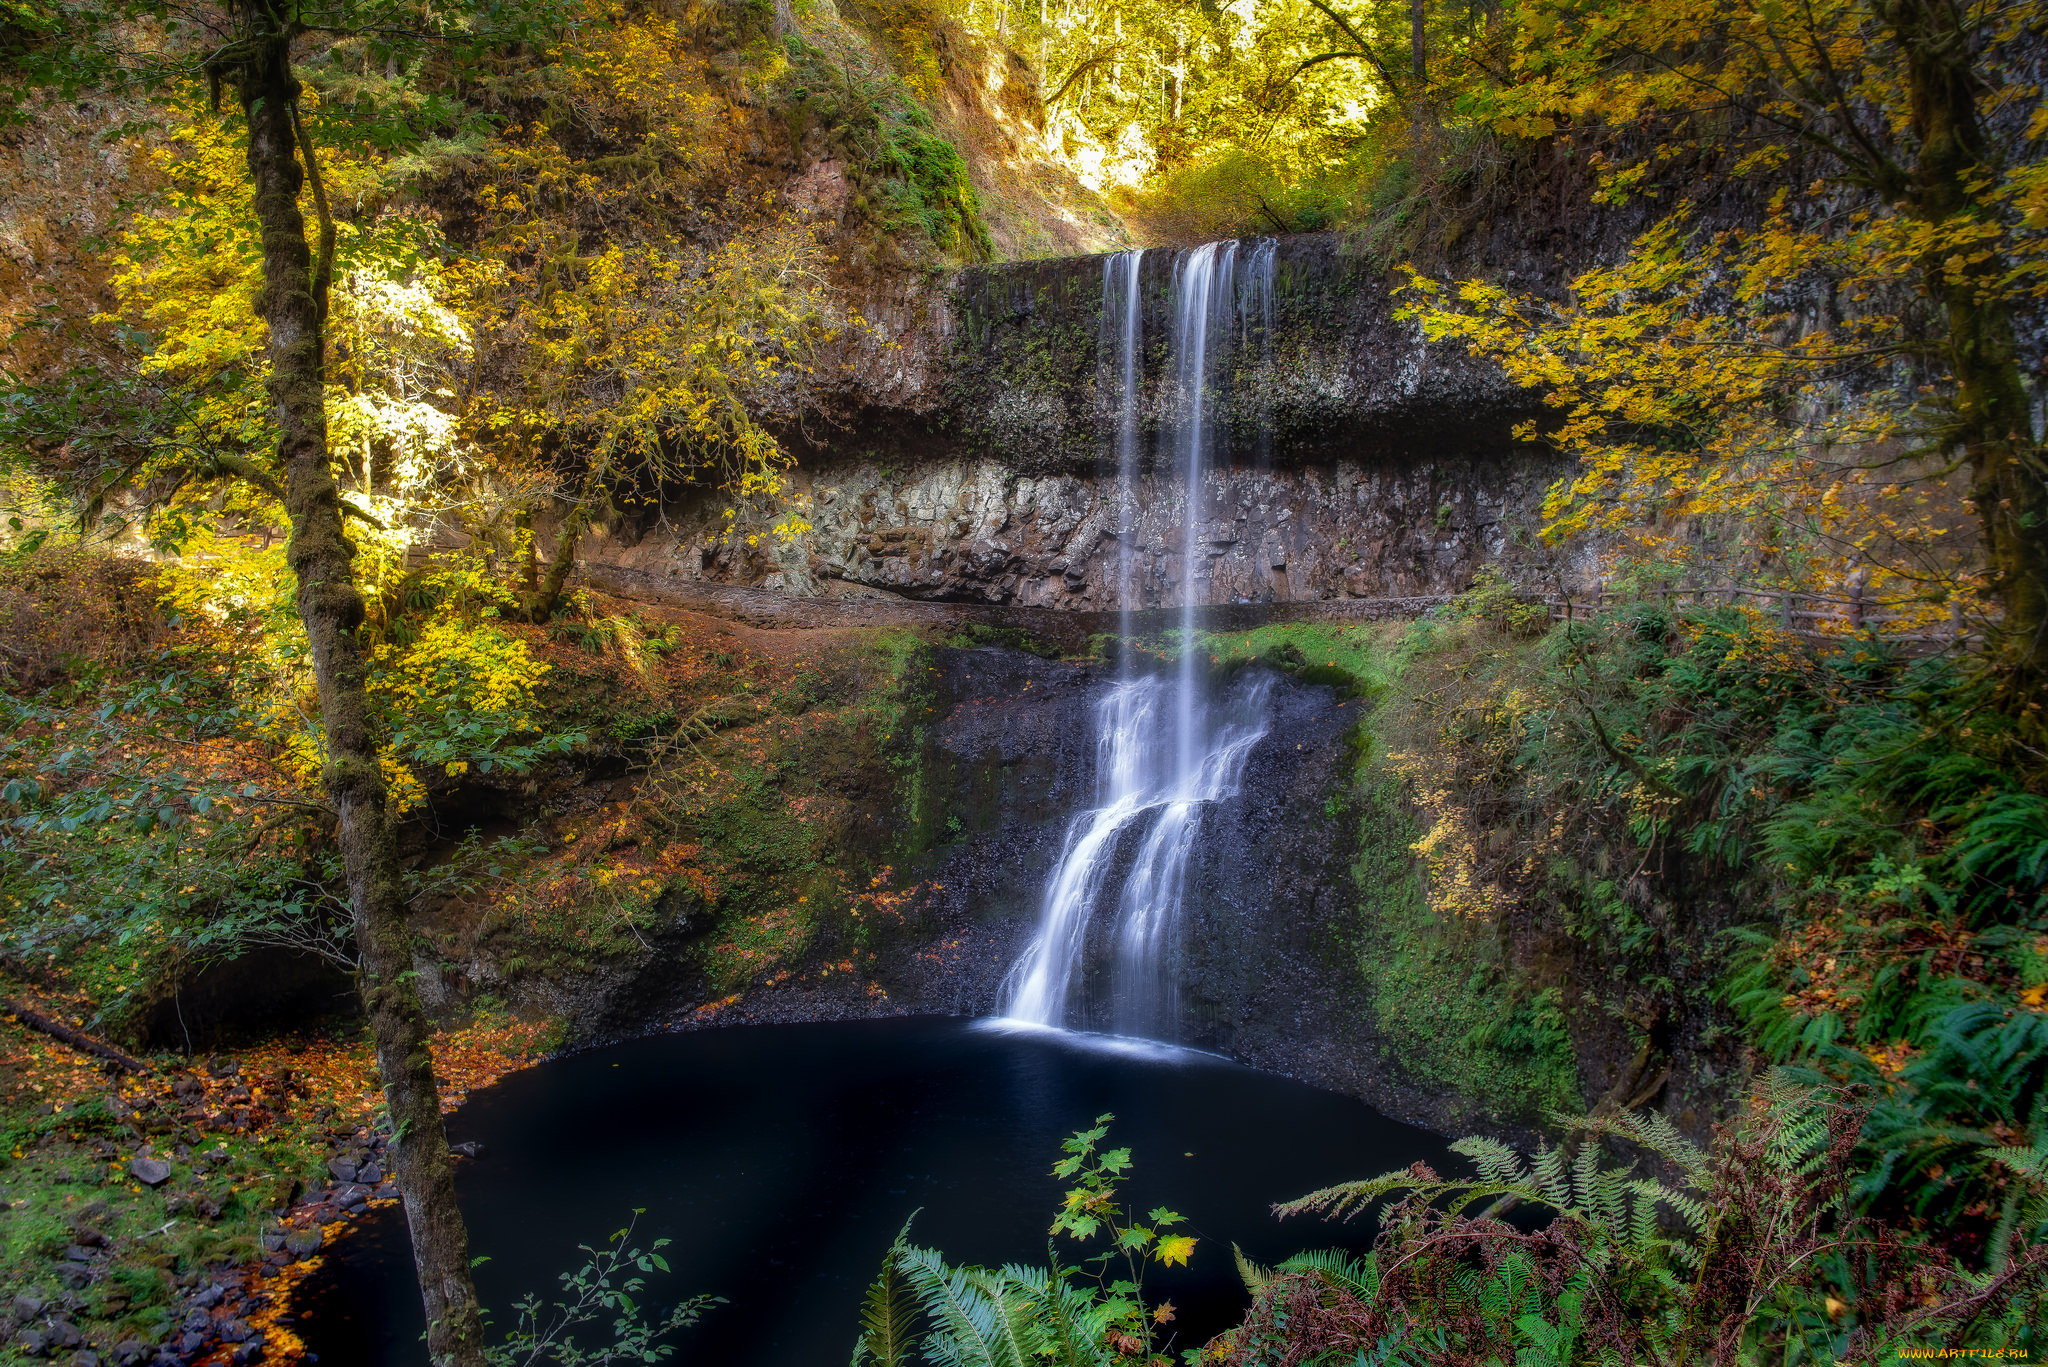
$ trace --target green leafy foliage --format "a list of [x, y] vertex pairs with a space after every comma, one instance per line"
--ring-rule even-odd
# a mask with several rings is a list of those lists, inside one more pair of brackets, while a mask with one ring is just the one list
[[[544, 1308], [537, 1292], [512, 1304], [518, 1321], [503, 1343], [488, 1348], [486, 1357], [493, 1367], [609, 1367], [613, 1364], [653, 1363], [674, 1355], [675, 1345], [662, 1340], [696, 1323], [707, 1307], [722, 1301], [706, 1295], [684, 1299], [653, 1318], [642, 1304], [649, 1274], [670, 1271], [660, 1251], [671, 1241], [659, 1238], [644, 1249], [631, 1245], [633, 1221], [615, 1233], [603, 1247], [581, 1246], [587, 1261], [560, 1277], [563, 1298]], [[594, 1344], [583, 1343], [578, 1333], [610, 1317]]]
[[1050, 1231], [1082, 1243], [1101, 1237], [1106, 1245], [1079, 1268], [1065, 1265], [1050, 1244], [1045, 1268], [1012, 1263], [998, 1269], [950, 1265], [939, 1251], [907, 1244], [908, 1221], [889, 1252], [882, 1275], [869, 1289], [854, 1364], [895, 1362], [885, 1352], [908, 1353], [913, 1340], [905, 1335], [906, 1318], [895, 1301], [898, 1276], [914, 1296], [928, 1326], [916, 1343], [937, 1367], [1101, 1367], [1166, 1361], [1154, 1353], [1154, 1329], [1174, 1317], [1170, 1303], [1148, 1308], [1141, 1287], [1149, 1263], [1184, 1264], [1196, 1246], [1194, 1237], [1169, 1232], [1185, 1218], [1163, 1207], [1150, 1211], [1142, 1225], [1129, 1218], [1115, 1198], [1132, 1167], [1129, 1149], [1098, 1149], [1113, 1116], [1104, 1114], [1093, 1127], [1066, 1139], [1052, 1174], [1071, 1182]]
[[[1246, 1367], [1313, 1345], [1301, 1362], [1443, 1364], [1506, 1361], [1522, 1364], [1825, 1361], [1862, 1352], [1884, 1358], [1931, 1335], [1984, 1350], [2028, 1345], [2048, 1254], [2032, 1250], [2025, 1265], [1977, 1273], [1930, 1264], [1891, 1229], [1857, 1213], [1844, 1163], [1857, 1145], [1863, 1114], [1845, 1095], [1781, 1073], [1763, 1082], [1711, 1153], [1695, 1147], [1658, 1113], [1567, 1121], [1571, 1138], [1528, 1161], [1496, 1141], [1469, 1138], [1454, 1146], [1477, 1170], [1471, 1178], [1443, 1179], [1424, 1165], [1312, 1193], [1279, 1208], [1282, 1214], [1353, 1215], [1384, 1199], [1381, 1234], [1369, 1254], [1316, 1251], [1246, 1276], [1257, 1300], [1245, 1323], [1210, 1346], [1211, 1360]], [[1617, 1164], [1606, 1151], [1617, 1144], [1642, 1157]], [[1635, 1174], [1642, 1158], [1661, 1166], [1664, 1178]]]

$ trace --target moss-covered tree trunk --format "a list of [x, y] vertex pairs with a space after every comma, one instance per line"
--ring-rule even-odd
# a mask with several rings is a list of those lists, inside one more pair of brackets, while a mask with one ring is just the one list
[[1959, 251], [1956, 234], [1981, 226], [1995, 231], [1996, 209], [1984, 203], [1986, 185], [1998, 182], [1996, 155], [1974, 99], [1981, 81], [1964, 13], [1937, 0], [1879, 0], [1878, 11], [1905, 55], [1912, 124], [1919, 149], [1905, 197], [1911, 212], [1937, 232], [1923, 269], [1930, 293], [1946, 314], [1948, 362], [1956, 384], [1953, 430], [1945, 434], [1971, 465], [1971, 499], [1982, 523], [1993, 590], [2005, 611], [2000, 652], [2011, 673], [2012, 697], [2031, 702], [2048, 679], [2048, 467], [2032, 430], [2032, 416], [2012, 314], [1998, 276], [2007, 264], [1996, 251]]
[[269, 381], [279, 427], [291, 537], [288, 560], [298, 580], [298, 607], [309, 638], [328, 750], [323, 782], [334, 807], [362, 965], [358, 978], [395, 1134], [390, 1149], [406, 1212], [429, 1329], [429, 1353], [437, 1367], [483, 1367], [482, 1330], [429, 1047], [430, 1027], [412, 983], [411, 946], [400, 867], [365, 679], [365, 660], [355, 632], [365, 615], [329, 458], [324, 400], [324, 281], [316, 284], [299, 196], [305, 175], [298, 159], [296, 107], [300, 89], [291, 69], [292, 22], [287, 12], [266, 2], [238, 5], [241, 39], [233, 58], [249, 134], [248, 162], [262, 237], [265, 276], [257, 310], [268, 326]]

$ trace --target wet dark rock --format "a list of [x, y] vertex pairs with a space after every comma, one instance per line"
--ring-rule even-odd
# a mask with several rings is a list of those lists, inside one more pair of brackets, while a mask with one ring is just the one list
[[339, 1182], [352, 1182], [357, 1179], [358, 1165], [353, 1159], [337, 1158], [329, 1161], [327, 1168], [332, 1177]]
[[34, 1295], [25, 1293], [16, 1295], [11, 1302], [11, 1312], [16, 1320], [22, 1322], [32, 1321], [40, 1315], [47, 1304], [45, 1300]]
[[[845, 1019], [904, 1013], [988, 1014], [999, 1008], [1004, 980], [1035, 929], [1045, 884], [1074, 814], [1094, 801], [1097, 759], [1095, 707], [1115, 677], [1111, 667], [1045, 659], [1020, 650], [935, 650], [930, 719], [918, 765], [929, 825], [908, 855], [893, 855], [899, 883], [935, 883], [916, 932], [883, 942], [873, 972], [887, 998], [872, 996], [850, 975], [791, 980], [709, 1018], [720, 1024]], [[1286, 673], [1273, 679], [1269, 736], [1250, 752], [1239, 796], [1208, 808], [1189, 871], [1188, 914], [1176, 965], [1184, 988], [1180, 1039], [1276, 1072], [1363, 1097], [1387, 1114], [1429, 1121], [1433, 1100], [1390, 1082], [1365, 1008], [1329, 969], [1359, 901], [1349, 874], [1351, 823], [1329, 819], [1323, 805], [1347, 778], [1351, 752], [1343, 740], [1367, 704]], [[692, 1002], [669, 1020], [683, 1029], [698, 1025]]]
[[268, 1252], [280, 1252], [285, 1248], [287, 1233], [283, 1228], [274, 1226], [262, 1231], [259, 1237], [262, 1247]]
[[318, 1251], [322, 1244], [323, 1237], [321, 1229], [317, 1226], [303, 1229], [294, 1229], [285, 1236], [284, 1250], [294, 1258], [299, 1259], [310, 1257]]
[[15, 1343], [20, 1352], [27, 1356], [36, 1357], [42, 1356], [48, 1351], [47, 1336], [40, 1330], [31, 1329], [23, 1331], [16, 1336]]
[[209, 1285], [196, 1294], [192, 1299], [192, 1303], [198, 1307], [209, 1308], [219, 1303], [226, 1294], [226, 1289], [223, 1285], [217, 1283]]
[[157, 1187], [168, 1181], [172, 1174], [171, 1166], [161, 1160], [148, 1157], [138, 1157], [129, 1164], [128, 1170], [131, 1176], [146, 1186]]
[[449, 1145], [451, 1154], [460, 1157], [473, 1160], [482, 1158], [486, 1148], [480, 1141], [465, 1141]]
[[46, 1342], [53, 1349], [73, 1349], [81, 1345], [84, 1337], [74, 1324], [64, 1319], [53, 1319], [45, 1332]]
[[83, 1263], [90, 1262], [94, 1256], [93, 1251], [78, 1244], [67, 1245], [63, 1256], [69, 1262]]
[[81, 1349], [75, 1353], [70, 1360], [70, 1367], [102, 1367], [103, 1360], [99, 1354], [89, 1349]]
[[203, 1347], [206, 1341], [206, 1337], [203, 1333], [196, 1331], [188, 1331], [177, 1340], [176, 1347], [177, 1351], [188, 1357], [198, 1353]]
[[383, 1179], [385, 1174], [380, 1164], [373, 1160], [362, 1166], [357, 1173], [354, 1180], [373, 1187], [380, 1183]]
[[223, 1342], [232, 1344], [244, 1342], [251, 1338], [254, 1332], [244, 1320], [231, 1318], [225, 1321], [218, 1327], [217, 1336]]
[[111, 1351], [112, 1360], [116, 1367], [138, 1367], [152, 1356], [152, 1350], [149, 1345], [137, 1339], [127, 1339], [116, 1344]]

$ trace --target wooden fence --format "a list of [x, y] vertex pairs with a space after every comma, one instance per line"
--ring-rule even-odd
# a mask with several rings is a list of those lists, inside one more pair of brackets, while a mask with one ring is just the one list
[[[1982, 635], [1965, 620], [1960, 601], [1951, 598], [1945, 622], [1929, 630], [1924, 615], [1896, 611], [1901, 600], [1882, 600], [1854, 585], [1847, 596], [1726, 585], [1619, 592], [1602, 589], [1586, 597], [1552, 596], [1541, 599], [1554, 621], [1565, 621], [1629, 601], [1660, 600], [1701, 605], [1756, 606], [1775, 618], [1781, 631], [1811, 641], [1836, 641], [1867, 633], [1879, 635], [1887, 642], [1936, 650], [1967, 649], [1981, 643]], [[1887, 624], [1910, 622], [1920, 629], [1906, 632], [1886, 631]]]

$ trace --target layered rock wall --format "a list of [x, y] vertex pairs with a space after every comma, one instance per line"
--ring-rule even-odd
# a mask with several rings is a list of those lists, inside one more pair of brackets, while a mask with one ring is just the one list
[[[1104, 337], [1102, 256], [969, 269], [927, 306], [877, 312], [899, 331], [888, 373], [869, 373], [814, 430], [790, 432], [799, 461], [785, 505], [736, 508], [709, 494], [587, 540], [581, 558], [649, 585], [744, 584], [796, 596], [897, 595], [913, 599], [1088, 610], [1198, 603], [1294, 603], [1455, 593], [1486, 560], [1536, 572], [1535, 528], [1542, 492], [1559, 471], [1553, 456], [1515, 439], [1515, 426], [1538, 410], [1533, 397], [1456, 345], [1429, 344], [1397, 314], [1386, 282], [1346, 255], [1335, 237], [1313, 236], [1242, 247], [1231, 322], [1210, 339], [1214, 355], [1204, 393], [1211, 464], [1191, 490], [1182, 457], [1190, 397], [1177, 379], [1170, 341], [1180, 252], [1148, 252], [1138, 276], [1142, 326], [1135, 404], [1138, 455], [1135, 483], [1121, 485], [1113, 455], [1122, 404], [1115, 336]], [[808, 528], [786, 540], [770, 530], [792, 509]]]
[[866, 463], [797, 472], [794, 507], [811, 528], [788, 541], [775, 537], [769, 511], [744, 509], [729, 531], [723, 505], [712, 500], [673, 509], [653, 525], [591, 537], [582, 551], [586, 561], [635, 571], [645, 581], [750, 584], [799, 596], [887, 593], [916, 599], [1100, 610], [1122, 607], [1125, 557], [1130, 556], [1131, 607], [1181, 604], [1190, 589], [1197, 603], [1292, 602], [1431, 595], [1458, 591], [1482, 561], [1524, 562], [1535, 555], [1534, 513], [1552, 470], [1538, 460], [1468, 457], [1213, 470], [1200, 485], [1201, 513], [1192, 547], [1186, 543], [1186, 480], [1162, 471], [1142, 475], [1129, 506], [1120, 506], [1116, 481], [1091, 474], [1028, 474], [994, 458], [937, 460], [905, 468]]

